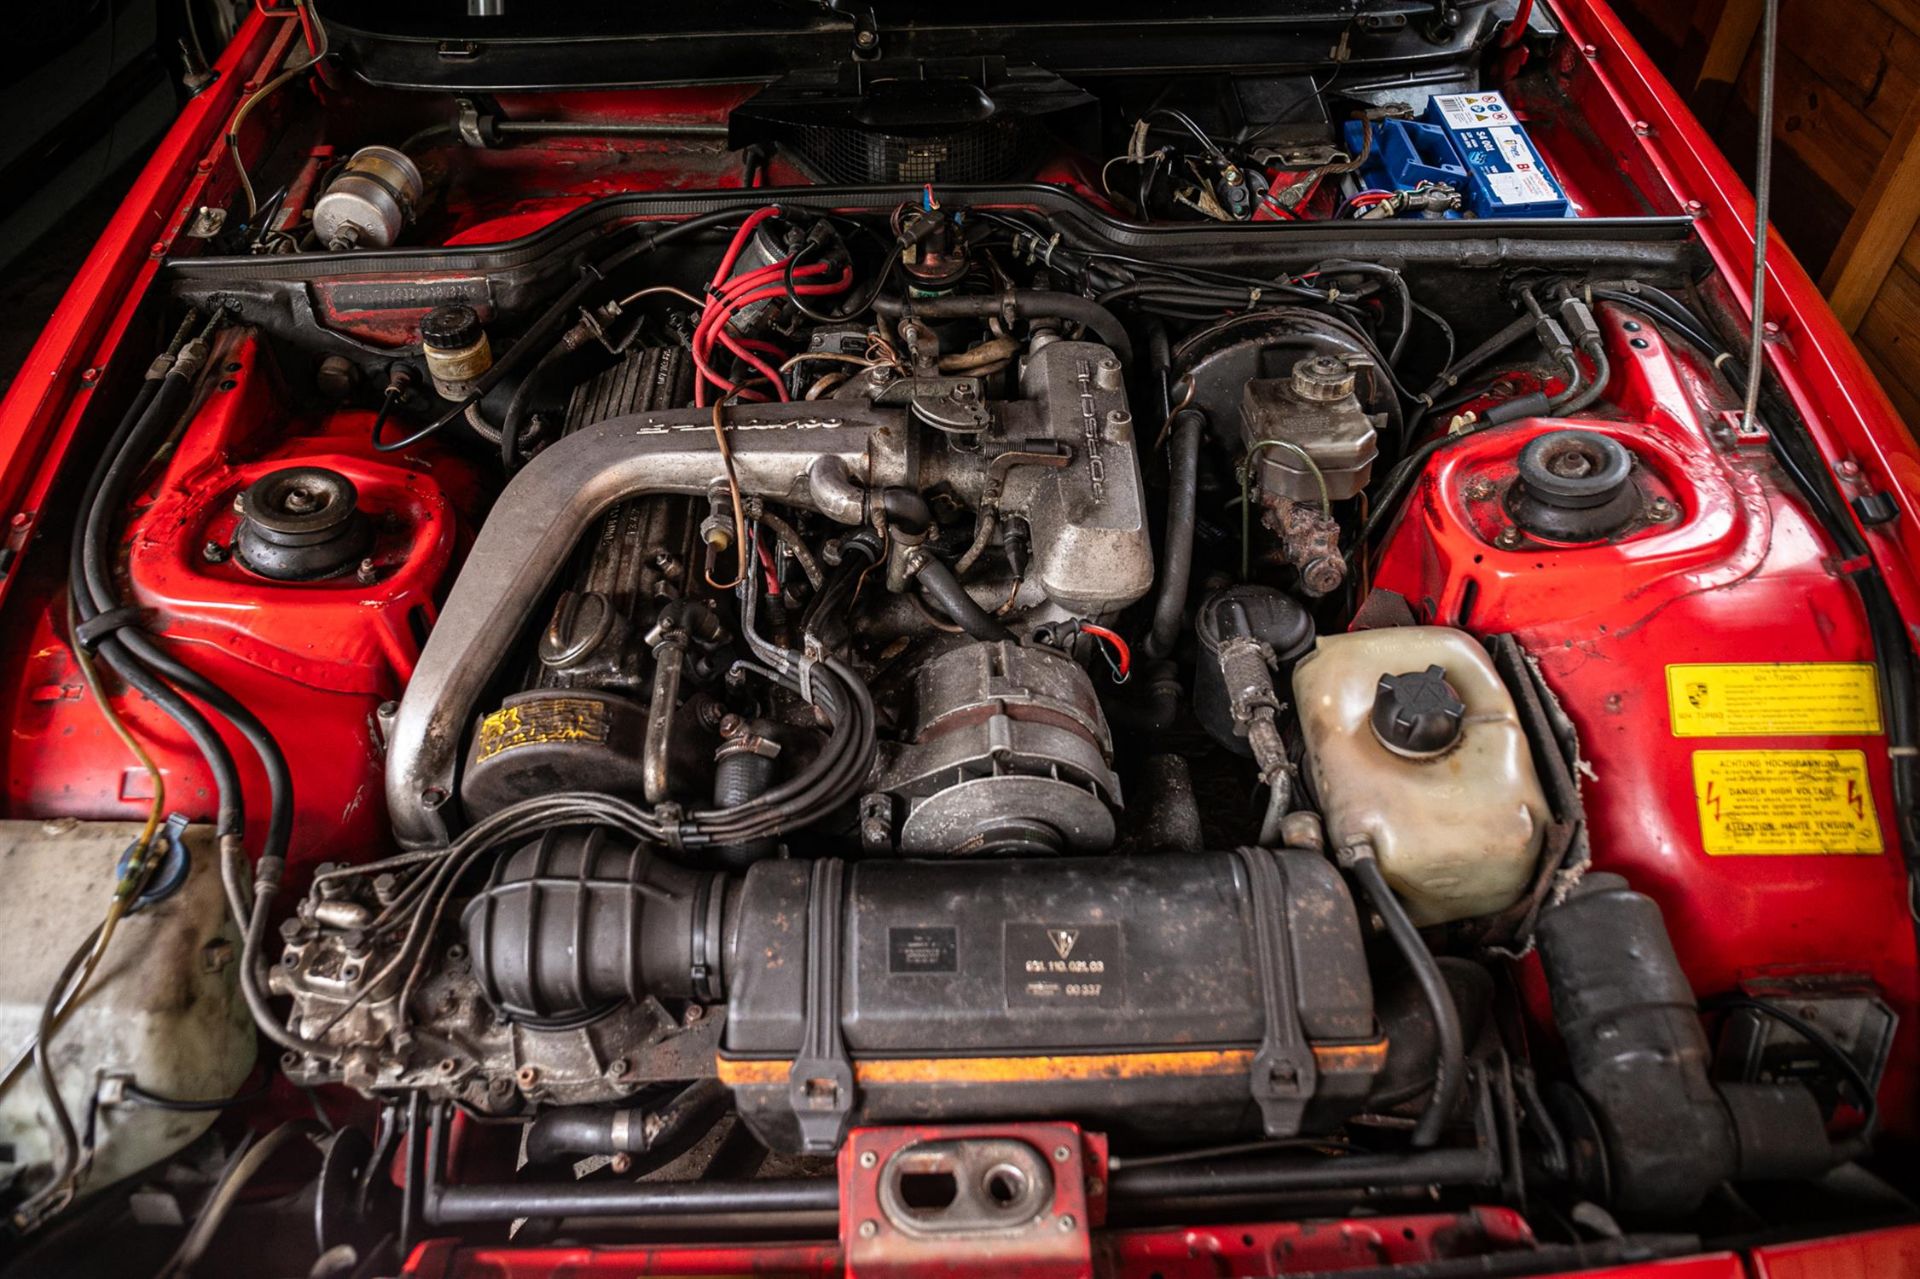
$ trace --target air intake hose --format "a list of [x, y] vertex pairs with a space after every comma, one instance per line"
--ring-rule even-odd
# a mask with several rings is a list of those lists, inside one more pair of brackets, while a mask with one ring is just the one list
[[1538, 936], [1555, 1015], [1579, 1092], [1558, 1094], [1560, 1118], [1575, 1130], [1575, 1149], [1595, 1145], [1578, 1139], [1583, 1131], [1597, 1134], [1599, 1149], [1571, 1170], [1581, 1192], [1627, 1213], [1668, 1218], [1690, 1215], [1716, 1185], [1728, 1180], [1782, 1180], [1816, 1176], [1838, 1162], [1815, 1098], [1803, 1085], [1715, 1084], [1708, 1075], [1710, 1052], [1697, 1007], [1655, 901], [1630, 889], [1622, 876], [1600, 873], [1586, 875], [1563, 903], [1541, 914]]

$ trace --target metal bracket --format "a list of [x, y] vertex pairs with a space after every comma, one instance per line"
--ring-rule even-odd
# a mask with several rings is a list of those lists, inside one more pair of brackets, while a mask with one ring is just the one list
[[1256, 960], [1265, 1011], [1265, 1032], [1251, 1067], [1250, 1091], [1261, 1112], [1265, 1135], [1276, 1138], [1298, 1134], [1303, 1114], [1315, 1090], [1318, 1069], [1299, 1022], [1291, 953], [1286, 931], [1284, 872], [1272, 852], [1252, 847], [1238, 853], [1248, 873], [1256, 948]]
[[849, 1277], [903, 1276], [978, 1270], [1020, 1274], [1025, 1279], [1078, 1279], [1091, 1274], [1090, 1227], [1103, 1223], [1105, 1203], [1105, 1140], [1066, 1122], [999, 1126], [866, 1128], [853, 1131], [839, 1157], [841, 1236]]
[[788, 1103], [796, 1117], [804, 1153], [828, 1154], [840, 1147], [853, 1107], [855, 1095], [854, 1071], [841, 1034], [839, 988], [843, 895], [846, 865], [838, 858], [816, 860], [809, 879], [804, 1029], [802, 1045], [789, 1072]]

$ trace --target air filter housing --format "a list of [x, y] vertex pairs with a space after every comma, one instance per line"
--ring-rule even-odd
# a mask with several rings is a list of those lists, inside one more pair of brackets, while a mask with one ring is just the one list
[[780, 79], [737, 108], [730, 117], [731, 147], [773, 144], [831, 184], [855, 185], [998, 182], [1029, 177], [1052, 145], [1088, 148], [1097, 131], [1097, 106], [1092, 96], [1047, 71], [1031, 66], [1010, 67], [999, 59], [857, 63], [799, 71]]

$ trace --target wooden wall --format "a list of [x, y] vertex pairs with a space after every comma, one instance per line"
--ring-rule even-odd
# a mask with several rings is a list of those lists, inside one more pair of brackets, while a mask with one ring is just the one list
[[[1782, 0], [1775, 121], [1774, 225], [1816, 279], [1911, 428], [1920, 429], [1920, 0]], [[1682, 91], [1742, 175], [1751, 181], [1756, 132], [1761, 0], [1611, 0], [1673, 84]]]

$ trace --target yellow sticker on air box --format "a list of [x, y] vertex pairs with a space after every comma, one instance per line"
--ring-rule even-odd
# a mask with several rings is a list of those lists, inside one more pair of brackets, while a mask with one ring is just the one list
[[1879, 734], [1882, 730], [1877, 677], [1872, 663], [1735, 663], [1671, 665], [1666, 668], [1672, 728], [1675, 737], [1751, 737]]
[[1884, 847], [1870, 788], [1865, 753], [1857, 750], [1821, 751], [1701, 751], [1693, 754], [1693, 778], [1705, 852], [1711, 855], [1880, 854]]

